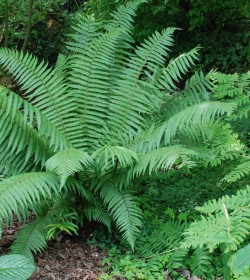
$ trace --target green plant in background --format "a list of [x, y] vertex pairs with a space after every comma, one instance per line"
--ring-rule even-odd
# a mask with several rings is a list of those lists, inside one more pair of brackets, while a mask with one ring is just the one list
[[[249, 1], [245, 0], [238, 2], [234, 0], [226, 1], [222, 1], [212, 0], [207, 2], [195, 0], [150, 0], [138, 10], [135, 26], [135, 38], [137, 42], [140, 42], [156, 30], [161, 30], [169, 26], [174, 26], [184, 29], [176, 36], [177, 44], [173, 54], [178, 54], [199, 44], [202, 45], [200, 66], [204, 69], [218, 68], [221, 71], [229, 73], [238, 72], [244, 72], [248, 70], [250, 45], [249, 44]], [[88, 12], [99, 18], [105, 19], [109, 19], [109, 11], [112, 11], [117, 5], [125, 3], [125, 0], [114, 0], [110, 1], [104, 0], [89, 0], [86, 4], [89, 9]]]
[[214, 77], [215, 80], [214, 97], [217, 100], [229, 100], [237, 104], [237, 108], [235, 111], [228, 119], [232, 124], [234, 128], [238, 133], [246, 145], [246, 147], [237, 161], [234, 161], [234, 165], [231, 172], [224, 177], [223, 180], [228, 183], [232, 183], [244, 177], [245, 179], [249, 178], [250, 170], [250, 157], [249, 153], [250, 141], [250, 124], [249, 120], [250, 116], [250, 72], [242, 74], [236, 74], [228, 75], [220, 73], [216, 73]]
[[[76, 227], [81, 225], [84, 218], [104, 223], [109, 228], [113, 222], [133, 249], [142, 224], [142, 212], [138, 205], [135, 190], [138, 179], [173, 169], [189, 168], [204, 163], [216, 166], [224, 160], [236, 157], [244, 147], [230, 126], [227, 117], [232, 114], [237, 107], [234, 102], [210, 100], [214, 85], [212, 78], [214, 70], [205, 75], [201, 72], [196, 72], [188, 79], [184, 79], [197, 60], [199, 47], [172, 59], [168, 59], [169, 50], [173, 45], [173, 34], [176, 28], [168, 28], [160, 32], [156, 32], [139, 46], [133, 47], [132, 30], [133, 17], [139, 4], [145, 1], [129, 1], [125, 6], [121, 6], [112, 15], [112, 20], [104, 24], [84, 16], [74, 28], [75, 32], [67, 44], [70, 54], [66, 56], [60, 55], [55, 66], [51, 68], [44, 62], [39, 63], [36, 57], [30, 54], [4, 48], [0, 49], [0, 65], [13, 76], [20, 88], [20, 95], [4, 87], [0, 87], [0, 151], [1, 159], [0, 168], [5, 177], [0, 183], [0, 221], [12, 222], [14, 212], [20, 220], [25, 219], [31, 211], [37, 217], [29, 224], [20, 230], [12, 247], [12, 252], [32, 258], [32, 254], [45, 249], [49, 226], [53, 232], [64, 224], [64, 230], [75, 231]], [[76, 226], [69, 224], [76, 220]], [[183, 252], [175, 258], [184, 256]]]
[[[231, 197], [225, 196], [217, 201], [208, 201], [203, 207], [199, 207], [198, 210], [203, 214], [201, 217], [201, 221], [194, 221], [185, 232], [185, 238], [181, 245], [182, 247], [186, 248], [195, 247], [193, 248], [205, 247], [211, 252], [218, 248], [219, 248], [223, 254], [224, 270], [225, 279], [231, 279], [234, 275], [237, 279], [241, 279], [240, 275], [243, 276], [250, 276], [250, 263], [246, 256], [249, 258], [249, 246], [240, 249], [244, 241], [249, 240], [250, 218], [250, 189], [248, 186], [247, 188], [237, 192], [237, 194]], [[239, 250], [236, 254], [232, 253]]]
[[27, 47], [32, 52], [42, 58], [55, 62], [54, 58], [63, 47], [63, 42], [65, 39], [65, 35], [68, 30], [70, 25], [74, 18], [73, 13], [79, 8], [74, 1], [58, 0], [51, 1], [37, 0], [36, 1], [30, 0], [0, 0], [0, 26], [2, 29], [2, 34], [0, 34], [0, 42], [4, 47], [13, 46], [24, 51]]

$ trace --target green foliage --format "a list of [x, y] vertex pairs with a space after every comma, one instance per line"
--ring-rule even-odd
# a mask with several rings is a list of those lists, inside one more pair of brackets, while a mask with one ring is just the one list
[[[237, 104], [233, 102], [213, 100], [211, 97], [214, 85], [212, 78], [215, 73], [211, 71], [206, 75], [199, 71], [187, 79], [188, 71], [197, 59], [198, 47], [172, 60], [168, 59], [170, 49], [173, 45], [173, 35], [176, 28], [167, 28], [150, 36], [141, 45], [134, 47], [132, 37], [133, 17], [141, 1], [130, 1], [112, 14], [112, 20], [102, 24], [91, 17], [82, 17], [74, 29], [71, 40], [67, 45], [69, 52], [68, 56], [59, 56], [55, 67], [50, 67], [44, 62], [39, 63], [37, 58], [30, 54], [4, 48], [0, 48], [0, 64], [15, 80], [20, 90], [19, 95], [4, 87], [0, 87], [0, 126], [1, 160], [0, 171], [6, 176], [0, 183], [1, 221], [12, 219], [14, 213], [25, 218], [28, 212], [34, 212], [36, 219], [20, 231], [13, 246], [13, 251], [31, 257], [31, 253], [40, 252], [46, 245], [46, 238], [54, 235], [58, 229], [71, 233], [83, 222], [83, 218], [104, 222], [110, 229], [113, 222], [133, 250], [142, 225], [142, 212], [139, 207], [137, 198], [133, 190], [137, 185], [139, 179], [169, 170], [192, 167], [196, 165], [217, 165], [226, 159], [236, 157], [242, 148], [241, 142], [231, 128], [229, 118], [237, 108]], [[170, 256], [171, 269], [179, 268], [188, 250], [173, 250]], [[175, 241], [177, 229], [174, 229], [164, 236], [168, 243]], [[181, 222], [170, 226], [181, 228]], [[196, 137], [192, 137], [194, 126]]]
[[[73, 12], [77, 9], [75, 2], [60, 0], [49, 1], [37, 0], [33, 2], [31, 22], [31, 30], [28, 42], [28, 49], [40, 57], [47, 60], [54, 61], [55, 55], [58, 51], [63, 49], [63, 42], [71, 24], [75, 17], [72, 12]], [[1, 45], [10, 46], [15, 46], [19, 49], [21, 49], [24, 41], [27, 30], [27, 26], [29, 13], [28, 13], [30, 1], [28, 0], [22, 1], [24, 0], [0, 0], [0, 26], [2, 30], [7, 30], [7, 32], [2, 33], [0, 41]], [[6, 22], [6, 15], [8, 15], [8, 22]]]
[[15, 254], [11, 254], [13, 255], [8, 255], [0, 257], [0, 277], [1, 279], [10, 280], [16, 280], [20, 279], [21, 280], [25, 280], [29, 278], [35, 270], [35, 266], [34, 265], [30, 260], [25, 257], [21, 255]]
[[[249, 1], [245, 0], [240, 1], [240, 3], [233, 0], [223, 2], [215, 0], [205, 2], [200, 0], [187, 0], [183, 1], [177, 0], [170, 0], [166, 1], [160, 0], [149, 0], [147, 4], [141, 6], [138, 11], [135, 26], [135, 37], [137, 42], [140, 42], [156, 30], [161, 30], [169, 26], [174, 26], [184, 29], [177, 36], [177, 48], [173, 51], [177, 54], [182, 52], [199, 44], [202, 46], [201, 55], [202, 53], [200, 64], [208, 69], [217, 68], [221, 71], [229, 73], [238, 72], [244, 72], [248, 70], [249, 58], [249, 25], [248, 21], [249, 15]], [[91, 0], [86, 3], [88, 9], [88, 13], [93, 14], [96, 18], [101, 18], [105, 20], [109, 19], [109, 11], [114, 10], [117, 5], [126, 3], [126, 0], [114, 0], [110, 1], [102, 0]]]
[[[206, 246], [209, 250], [211, 252], [217, 248], [220, 248], [225, 256], [229, 254], [229, 260], [227, 265], [229, 266], [231, 275], [235, 274], [239, 274], [238, 270], [245, 270], [249, 268], [249, 266], [243, 262], [239, 265], [237, 258], [243, 256], [245, 251], [238, 251], [234, 258], [231, 255], [233, 251], [239, 250], [241, 245], [247, 238], [249, 234], [250, 222], [250, 187], [245, 188], [247, 189], [239, 190], [236, 195], [230, 197], [228, 196], [224, 196], [218, 200], [208, 201], [204, 206], [196, 208], [202, 213], [201, 220], [198, 220], [192, 223], [184, 233], [185, 237], [180, 247], [187, 248], [193, 247], [197, 248]], [[233, 263], [233, 259], [236, 261], [236, 264]], [[236, 269], [237, 265], [241, 268]]]
[[59, 177], [60, 179], [60, 183], [61, 187], [63, 187], [66, 181], [69, 176], [74, 175], [74, 173], [79, 172], [83, 170], [83, 166], [87, 166], [91, 163], [91, 159], [89, 155], [85, 152], [75, 149], [71, 148], [60, 152], [56, 154], [52, 157], [46, 162], [46, 168], [48, 171], [52, 171], [56, 173]]
[[234, 253], [232, 257], [232, 264], [233, 262], [232, 269], [233, 273], [237, 275], [244, 275], [250, 268], [250, 261], [249, 257], [250, 253], [250, 245], [246, 245], [246, 246]]

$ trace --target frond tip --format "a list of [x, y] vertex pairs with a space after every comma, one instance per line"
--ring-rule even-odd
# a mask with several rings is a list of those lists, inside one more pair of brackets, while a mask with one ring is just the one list
[[0, 220], [7, 219], [13, 216], [13, 212], [17, 213], [21, 210], [29, 207], [29, 206], [38, 202], [43, 198], [52, 197], [52, 192], [58, 193], [59, 189], [59, 182], [57, 177], [55, 173], [49, 172], [33, 172], [19, 175], [3, 180], [0, 184]]
[[91, 158], [86, 152], [76, 149], [72, 148], [60, 152], [56, 154], [52, 157], [46, 162], [46, 167], [48, 171], [52, 171], [54, 172], [59, 176], [60, 180], [60, 186], [62, 187], [65, 183], [68, 177], [72, 175], [77, 172], [82, 171], [84, 166], [88, 166], [91, 162]]
[[105, 185], [101, 192], [101, 196], [105, 204], [107, 205], [108, 209], [116, 223], [117, 227], [119, 231], [123, 232], [123, 238], [127, 240], [131, 246], [132, 250], [134, 250], [135, 240], [139, 232], [139, 228], [141, 227], [142, 214], [141, 210], [137, 205], [135, 201], [135, 197], [127, 191], [119, 191], [110, 185]]

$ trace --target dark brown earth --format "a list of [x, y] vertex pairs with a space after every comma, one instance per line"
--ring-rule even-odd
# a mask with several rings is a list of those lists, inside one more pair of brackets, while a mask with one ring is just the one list
[[[44, 253], [35, 257], [35, 261], [37, 268], [37, 270], [30, 279], [34, 280], [78, 280], [76, 279], [85, 280], [96, 280], [102, 271], [102, 261], [106, 256], [106, 252], [102, 252], [95, 247], [87, 244], [83, 237], [83, 234], [79, 233], [79, 236], [75, 237], [67, 236], [60, 236], [54, 241], [49, 243], [48, 247]], [[17, 232], [18, 226], [15, 221], [13, 225], [10, 229], [3, 228], [3, 237], [0, 241], [0, 255], [3, 255], [9, 252], [9, 248], [16, 232]]]

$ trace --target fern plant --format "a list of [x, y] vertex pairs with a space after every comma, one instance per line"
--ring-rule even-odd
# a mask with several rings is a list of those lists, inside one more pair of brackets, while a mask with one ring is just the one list
[[[223, 254], [224, 266], [224, 273], [225, 279], [230, 279], [234, 276], [239, 278], [239, 274], [249, 276], [250, 263], [246, 261], [249, 259], [249, 246], [245, 246], [245, 251], [239, 250], [242, 246], [243, 242], [248, 240], [249, 236], [250, 222], [250, 190], [249, 186], [244, 189], [238, 191], [236, 195], [230, 197], [228, 196], [224, 196], [217, 201], [216, 200], [208, 201], [204, 206], [196, 208], [202, 213], [201, 220], [198, 220], [192, 223], [184, 233], [185, 237], [181, 244], [182, 248], [200, 248], [207, 247], [211, 253], [218, 247]], [[233, 252], [237, 251], [238, 249], [239, 251], [233, 255]]]
[[[235, 102], [216, 101], [210, 100], [210, 94], [213, 88], [212, 71], [206, 75], [200, 72], [195, 73], [190, 79], [185, 79], [190, 69], [198, 58], [198, 47], [169, 61], [169, 51], [173, 44], [173, 35], [176, 29], [170, 28], [155, 33], [139, 46], [134, 48], [132, 35], [133, 17], [139, 4], [145, 1], [135, 0], [127, 3], [112, 14], [113, 20], [105, 24], [96, 21], [92, 18], [82, 17], [76, 26], [67, 47], [69, 51], [69, 55], [59, 55], [55, 67], [49, 67], [44, 61], [40, 62], [31, 54], [4, 48], [0, 49], [0, 65], [11, 74], [19, 89], [18, 94], [5, 87], [0, 86], [0, 170], [4, 177], [0, 184], [0, 223], [4, 220], [11, 222], [14, 212], [19, 219], [25, 219], [31, 210], [37, 218], [18, 233], [12, 249], [13, 253], [19, 253], [31, 258], [33, 253], [44, 249], [49, 225], [55, 224], [68, 214], [77, 213], [78, 225], [82, 224], [84, 218], [103, 222], [109, 227], [113, 222], [133, 249], [140, 229], [142, 214], [132, 189], [139, 177], [151, 175], [174, 168], [190, 167], [202, 162], [216, 164], [225, 159], [234, 157], [236, 152], [241, 149], [242, 145], [227, 123], [226, 117], [233, 113], [236, 106]], [[185, 88], [177, 87], [184, 78]]]
[[214, 78], [215, 83], [214, 92], [214, 98], [217, 100], [228, 100], [232, 101], [237, 104], [237, 108], [232, 115], [227, 118], [232, 124], [235, 131], [238, 131], [241, 138], [246, 145], [246, 148], [242, 151], [237, 160], [234, 164], [231, 171], [222, 179], [222, 182], [231, 183], [235, 182], [241, 179], [245, 179], [247, 182], [250, 172], [250, 158], [249, 152], [250, 140], [250, 127], [249, 123], [250, 113], [250, 71], [246, 72], [248, 73], [240, 74], [236, 73], [232, 75], [220, 73], [215, 73]]

